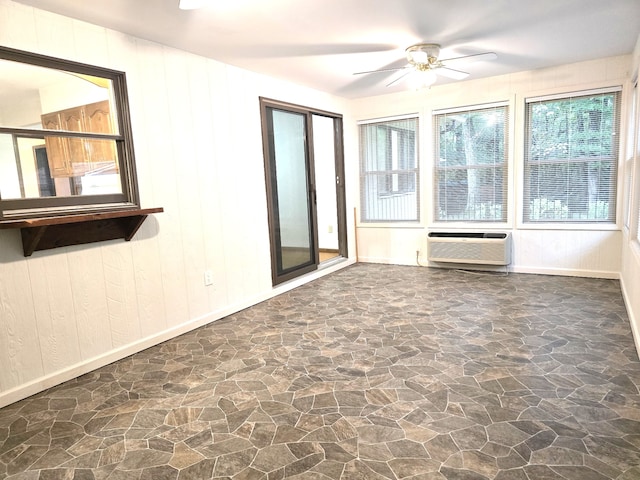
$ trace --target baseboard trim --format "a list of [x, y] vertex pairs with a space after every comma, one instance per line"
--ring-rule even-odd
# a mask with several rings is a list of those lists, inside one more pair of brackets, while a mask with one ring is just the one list
[[[521, 273], [547, 275], [585, 277], [589, 278], [620, 279], [620, 273], [612, 271], [584, 270], [580, 269], [554, 268], [521, 266], [507, 265], [507, 271], [515, 273]], [[420, 262], [420, 266], [438, 268], [463, 269], [467, 268], [492, 270], [499, 271], [504, 271], [505, 266], [485, 265], [472, 265], [452, 263], [448, 264], [440, 263], [433, 263], [425, 261]], [[410, 258], [394, 259], [378, 257], [364, 257], [360, 256], [359, 261], [365, 263], [370, 263], [418, 266], [415, 258]]]
[[415, 257], [409, 258], [397, 258], [389, 259], [391, 258], [374, 257], [370, 257], [358, 256], [358, 262], [364, 263], [385, 264], [394, 265], [413, 266], [417, 266]]
[[127, 345], [115, 349], [82, 362], [43, 376], [4, 392], [0, 393], [0, 408], [38, 393], [54, 386], [92, 371], [180, 335], [241, 310], [243, 307], [237, 310], [231, 308], [208, 314], [163, 331], [159, 333], [136, 341]]
[[291, 290], [323, 276], [345, 268], [355, 263], [355, 260], [344, 259], [343, 261], [315, 271], [269, 290], [237, 303], [196, 318], [177, 326], [173, 327], [105, 353], [35, 379], [8, 390], [0, 392], [0, 408], [6, 406], [55, 386], [124, 358], [220, 319], [228, 316]]
[[640, 360], [640, 326], [639, 319], [635, 317], [633, 309], [631, 308], [630, 299], [624, 280], [622, 275], [620, 281], [622, 294], [628, 316], [634, 342], [636, 349], [636, 354]]
[[509, 271], [515, 273], [539, 274], [544, 275], [567, 276], [610, 279], [620, 280], [620, 273], [612, 271], [585, 270], [579, 269], [553, 268], [547, 268], [519, 266], [509, 266]]

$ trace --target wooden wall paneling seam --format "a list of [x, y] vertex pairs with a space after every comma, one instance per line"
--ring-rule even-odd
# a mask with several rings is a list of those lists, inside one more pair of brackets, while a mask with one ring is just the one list
[[51, 255], [44, 254], [31, 258], [28, 263], [32, 286], [32, 290], [38, 328], [38, 333], [45, 374], [49, 374], [73, 364], [78, 363], [81, 359], [76, 323], [75, 312], [73, 307], [70, 274], [64, 250], [57, 254]]
[[[211, 95], [208, 82], [208, 61], [190, 56], [188, 67], [188, 78], [190, 97], [192, 101], [192, 123], [191, 127], [193, 138], [197, 140], [194, 144], [196, 157], [198, 161], [196, 166], [197, 172], [197, 179], [193, 179], [196, 193], [193, 198], [195, 208], [193, 220], [199, 225], [199, 229], [192, 236], [194, 244], [197, 245], [197, 262], [194, 266], [195, 275], [194, 276], [195, 284], [200, 284], [202, 295], [198, 304], [202, 310], [196, 313], [199, 315], [212, 309], [209, 291], [220, 287], [221, 275], [214, 274], [213, 285], [203, 287], [203, 273], [205, 269], [213, 272], [213, 263], [207, 251], [208, 250], [205, 238], [205, 231], [212, 220], [211, 215], [213, 200], [217, 195], [216, 191], [209, 187], [202, 180], [208, 172], [207, 166], [213, 162], [213, 150], [210, 143], [212, 126], [210, 109], [211, 101]], [[198, 99], [203, 99], [202, 104]], [[212, 178], [207, 179], [210, 183]]]
[[[112, 31], [109, 38], [113, 56], [117, 51], [118, 60], [126, 73], [129, 86], [131, 111], [136, 152], [136, 164], [140, 188], [141, 199], [155, 200], [162, 197], [162, 192], [156, 188], [154, 178], [163, 174], [154, 160], [159, 153], [153, 149], [156, 135], [155, 121], [147, 116], [146, 103], [154, 104], [153, 99], [149, 98], [147, 84], [149, 80], [144, 74], [146, 41], [136, 39], [131, 43], [131, 38], [116, 36]], [[168, 328], [167, 311], [165, 306], [162, 270], [163, 257], [160, 252], [159, 239], [161, 233], [159, 218], [143, 224], [138, 234], [131, 242], [135, 275], [134, 282], [136, 287], [140, 332], [144, 339]], [[132, 47], [132, 53], [126, 47]]]
[[201, 102], [206, 104], [207, 98], [198, 98], [193, 94], [190, 79], [192, 75], [200, 76], [205, 72], [193, 71], [193, 56], [180, 54], [174, 50], [168, 50], [165, 59], [167, 63], [166, 73], [168, 89], [179, 93], [169, 97], [169, 110], [171, 130], [180, 141], [172, 144], [172, 157], [175, 164], [175, 180], [178, 193], [178, 207], [181, 213], [185, 227], [180, 230], [180, 241], [183, 246], [184, 277], [185, 283], [189, 318], [199, 317], [207, 312], [208, 304], [207, 294], [203, 279], [205, 265], [199, 197], [199, 182], [195, 180], [200, 176], [200, 164], [208, 159], [198, 154], [197, 146], [201, 140], [194, 133], [194, 128]]
[[138, 313], [137, 294], [134, 278], [134, 269], [131, 243], [109, 242], [100, 247], [102, 254], [104, 268], [107, 309], [112, 332], [112, 338], [113, 348], [117, 348], [127, 345], [141, 338], [141, 331]]
[[[135, 62], [137, 69], [136, 79], [138, 90], [133, 100], [138, 110], [138, 126], [134, 125], [139, 135], [145, 138], [141, 158], [137, 163], [147, 181], [148, 188], [154, 198], [166, 198], [165, 183], [160, 180], [166, 171], [164, 165], [164, 158], [167, 139], [165, 133], [158, 135], [156, 129], [156, 119], [166, 117], [163, 113], [166, 107], [166, 102], [158, 102], [154, 95], [154, 82], [162, 80], [163, 67], [158, 58], [157, 48], [150, 42], [135, 38]], [[169, 315], [172, 315], [172, 310], [168, 308], [166, 294], [170, 288], [165, 279], [165, 254], [161, 246], [161, 241], [156, 237], [153, 246], [153, 253], [158, 261], [154, 264], [150, 256], [152, 252], [146, 250], [139, 245], [134, 244], [134, 253], [144, 249], [144, 256], [135, 255], [136, 262], [148, 268], [136, 268], [136, 284], [140, 287], [139, 299], [140, 297], [139, 313], [142, 331], [146, 334], [156, 329], [169, 327]], [[164, 222], [159, 221], [159, 231], [164, 232]], [[174, 219], [172, 214], [169, 219]]]
[[73, 33], [73, 19], [58, 15], [42, 10], [34, 9], [34, 17], [36, 28], [36, 33], [38, 52], [49, 56], [64, 58], [69, 56], [71, 51], [75, 57], [76, 45]]
[[135, 146], [137, 175], [140, 187], [141, 201], [145, 199], [159, 199], [163, 197], [162, 192], [156, 185], [155, 179], [162, 174], [162, 168], [157, 168], [159, 163], [155, 159], [159, 151], [155, 131], [155, 121], [148, 112], [151, 108], [160, 109], [150, 97], [148, 90], [149, 75], [145, 74], [146, 68], [150, 64], [146, 53], [147, 41], [136, 39], [133, 43], [135, 53], [127, 55], [124, 51], [120, 57], [132, 57], [130, 61], [131, 66], [122, 66], [127, 68], [127, 81], [130, 88], [129, 92], [130, 98], [130, 112]]
[[37, 47], [36, 34], [36, 28], [34, 18], [34, 8], [15, 3], [9, 0], [3, 0], [0, 4], [0, 32], [3, 32], [4, 39], [3, 44], [8, 46], [21, 45], [24, 49], [33, 50]]
[[81, 356], [84, 362], [107, 352], [113, 348], [106, 296], [106, 288], [101, 249], [94, 246], [85, 246], [69, 249], [67, 256], [71, 281], [72, 299], [75, 313]]
[[206, 163], [202, 181], [206, 181], [204, 192], [210, 192], [208, 201], [209, 211], [202, 214], [208, 216], [205, 224], [206, 246], [214, 276], [215, 287], [213, 291], [209, 290], [209, 294], [212, 310], [216, 310], [226, 304], [230, 304], [228, 292], [228, 266], [227, 261], [228, 255], [224, 203], [224, 191], [228, 182], [224, 175], [224, 163], [222, 159], [227, 158], [228, 119], [230, 104], [230, 100], [227, 94], [226, 66], [214, 60], [207, 60], [207, 77], [209, 88], [209, 104], [211, 120], [210, 129], [211, 161]]
[[22, 258], [12, 258], [12, 252], [7, 248], [0, 248], [0, 365], [0, 391], [16, 387], [30, 378], [44, 375], [44, 370], [39, 341], [36, 313], [34, 307], [30, 275], [27, 262]]
[[196, 108], [192, 108], [192, 135], [195, 140], [195, 154], [198, 159], [197, 170], [197, 177], [193, 179], [197, 187], [197, 194], [195, 198], [195, 206], [197, 210], [194, 214], [194, 221], [200, 225], [196, 241], [200, 249], [202, 263], [194, 270], [200, 273], [199, 279], [202, 286], [202, 271], [208, 268], [213, 274], [214, 285], [204, 288], [203, 292], [204, 296], [202, 306], [207, 311], [211, 311], [214, 307], [212, 297], [216, 290], [220, 289], [222, 276], [216, 267], [211, 251], [212, 225], [215, 221], [214, 213], [216, 208], [217, 190], [213, 188], [215, 173], [215, 157], [213, 141], [212, 114], [212, 96], [209, 83], [210, 63], [206, 58], [190, 57], [188, 68], [188, 77], [190, 97]]
[[137, 294], [138, 316], [142, 337], [147, 337], [167, 328], [166, 312], [162, 298], [164, 294], [161, 273], [161, 256], [159, 252], [157, 222], [149, 222], [144, 225], [139, 237], [131, 242], [135, 276], [134, 280]]
[[83, 22], [78, 20], [72, 19], [72, 33], [73, 35], [77, 60], [84, 63], [102, 66], [109, 65], [109, 58], [107, 44], [107, 34], [105, 28]]
[[[246, 142], [246, 151], [243, 156], [250, 164], [245, 168], [251, 175], [247, 175], [245, 189], [254, 193], [255, 197], [260, 199], [259, 203], [246, 194], [242, 196], [242, 204], [246, 212], [244, 218], [249, 219], [241, 224], [244, 231], [243, 237], [247, 239], [246, 251], [243, 257], [244, 266], [243, 271], [244, 276], [243, 280], [245, 291], [260, 291], [272, 287], [269, 239], [269, 229], [267, 217], [267, 200], [262, 143], [261, 124], [261, 118], [258, 100], [260, 88], [248, 71], [238, 70], [241, 82], [234, 82], [233, 86], [237, 89], [235, 96], [239, 97], [241, 102], [237, 117], [238, 123], [233, 133], [238, 136], [238, 142], [243, 136], [252, 135], [259, 141], [251, 143]], [[266, 275], [256, 275], [253, 270], [257, 267]], [[242, 116], [239, 112], [246, 112]]]
[[[225, 184], [224, 210], [226, 214], [225, 233], [230, 236], [230, 254], [226, 258], [229, 286], [229, 300], [233, 303], [237, 303], [250, 292], [271, 287], [271, 282], [266, 276], [254, 274], [254, 267], [260, 262], [256, 255], [256, 246], [263, 241], [268, 242], [268, 229], [262, 219], [266, 214], [266, 199], [260, 128], [260, 112], [258, 99], [252, 79], [247, 78], [248, 72], [227, 65], [226, 70], [227, 89], [231, 98], [236, 100], [231, 102], [227, 119], [229, 127], [227, 143], [230, 149], [227, 155], [232, 155], [234, 162], [222, 162], [222, 177], [233, 178], [238, 172], [242, 172], [242, 188], [235, 188], [229, 183]], [[247, 137], [256, 138], [258, 142], [246, 142]], [[247, 196], [247, 192], [252, 192], [252, 197]]]
[[[181, 88], [177, 85], [170, 86], [166, 79], [168, 66], [166, 58], [168, 47], [159, 46], [147, 52], [144, 56], [144, 80], [146, 87], [146, 97], [154, 101], [145, 103], [147, 120], [156, 127], [155, 137], [157, 141], [152, 145], [154, 166], [162, 174], [154, 177], [154, 187], [158, 188], [166, 205], [165, 212], [170, 213], [160, 221], [162, 234], [158, 239], [161, 259], [161, 274], [163, 286], [163, 297], [166, 313], [167, 323], [169, 327], [181, 324], [188, 320], [188, 301], [184, 261], [184, 246], [181, 239], [182, 217], [183, 213], [180, 208], [178, 187], [176, 181], [176, 168], [180, 168], [172, 152], [172, 142], [180, 142], [171, 129], [169, 104], [170, 100], [169, 88]], [[165, 119], [158, 125], [157, 118]]]
[[219, 161], [221, 178], [228, 179], [242, 171], [243, 189], [235, 187], [230, 181], [223, 182], [221, 186], [222, 208], [226, 249], [225, 264], [228, 301], [233, 304], [238, 302], [245, 294], [243, 280], [244, 275], [243, 271], [245, 258], [245, 246], [247, 238], [244, 234], [243, 226], [250, 222], [249, 218], [245, 217], [242, 207], [239, 203], [246, 187], [246, 178], [250, 173], [244, 164], [246, 160], [244, 149], [244, 140], [236, 138], [240, 132], [245, 133], [245, 125], [238, 121], [239, 109], [237, 90], [240, 81], [236, 68], [229, 66], [225, 66], [225, 90], [230, 98], [236, 100], [229, 103], [229, 107], [227, 111], [225, 132], [227, 136], [223, 142], [224, 146], [222, 159], [228, 158], [234, 161]]

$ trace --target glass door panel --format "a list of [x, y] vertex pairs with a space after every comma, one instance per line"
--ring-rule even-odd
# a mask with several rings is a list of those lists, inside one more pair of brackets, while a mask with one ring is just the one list
[[301, 114], [282, 111], [272, 109], [273, 133], [273, 149], [275, 164], [277, 203], [277, 213], [279, 229], [279, 240], [280, 258], [279, 273], [314, 262], [309, 196], [306, 145], [306, 116]]
[[337, 187], [339, 181], [339, 177], [336, 171], [334, 122], [334, 118], [313, 114], [312, 119], [314, 146], [314, 167], [317, 202], [316, 208], [318, 223], [318, 244], [321, 262], [340, 256], [339, 229], [340, 229]]
[[317, 268], [316, 240], [313, 199], [313, 181], [310, 169], [308, 117], [304, 112], [291, 111], [263, 105], [266, 162], [272, 254], [272, 276], [275, 285]]

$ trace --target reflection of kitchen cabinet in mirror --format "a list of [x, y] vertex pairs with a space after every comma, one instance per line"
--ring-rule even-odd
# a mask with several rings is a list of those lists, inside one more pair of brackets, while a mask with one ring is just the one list
[[[82, 138], [58, 137], [46, 137], [45, 139], [51, 175], [55, 178], [82, 176], [90, 172], [117, 173], [118, 169], [116, 152], [114, 142]], [[64, 130], [76, 132], [113, 134], [113, 123], [111, 119], [109, 101], [101, 101], [94, 103], [80, 106], [42, 115], [42, 128], [53, 130]]]

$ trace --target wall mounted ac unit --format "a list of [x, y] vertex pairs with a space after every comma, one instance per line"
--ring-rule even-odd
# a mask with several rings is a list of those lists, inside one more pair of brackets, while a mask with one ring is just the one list
[[507, 265], [511, 263], [511, 233], [505, 233], [443, 232], [430, 232], [427, 239], [428, 253], [428, 261], [435, 262], [496, 265]]

